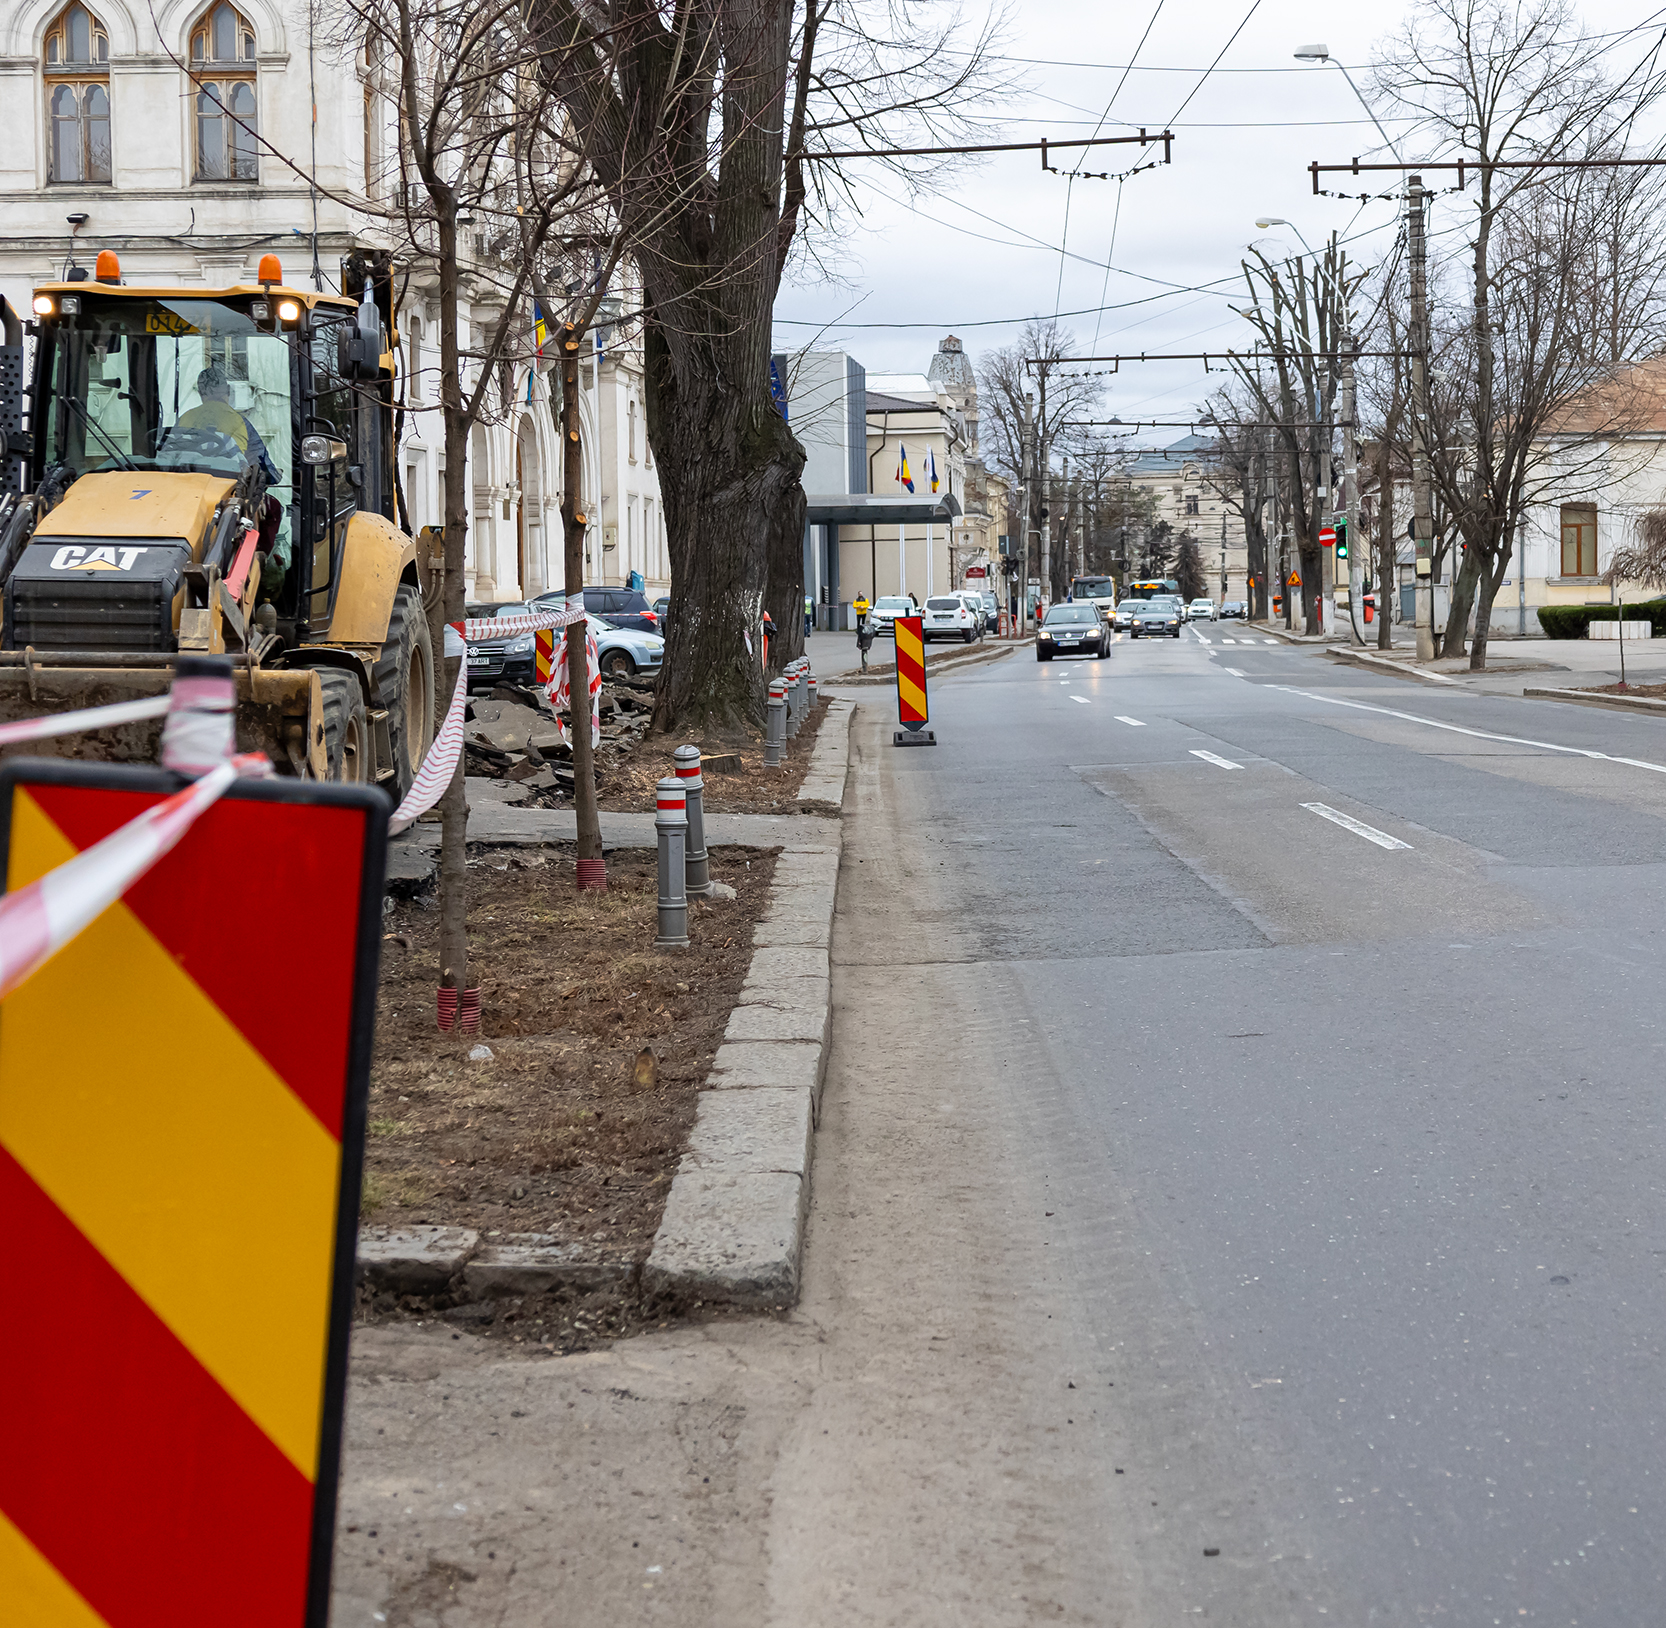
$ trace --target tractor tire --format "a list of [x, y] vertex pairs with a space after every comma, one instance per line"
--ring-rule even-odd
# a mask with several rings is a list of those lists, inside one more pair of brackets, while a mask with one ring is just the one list
[[319, 673], [322, 690], [327, 780], [349, 784], [374, 784], [374, 756], [363, 692], [358, 680], [350, 673], [322, 668]]
[[394, 777], [390, 789], [396, 805], [409, 790], [433, 738], [435, 723], [435, 668], [431, 639], [419, 589], [404, 583], [397, 590], [389, 621], [388, 636], [373, 671], [382, 704], [387, 710]]

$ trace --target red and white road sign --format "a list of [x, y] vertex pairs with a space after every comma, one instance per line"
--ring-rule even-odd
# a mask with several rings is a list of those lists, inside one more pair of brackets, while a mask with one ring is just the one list
[[1327, 525], [1321, 528], [1319, 535], [1320, 547], [1329, 548], [1334, 546], [1336, 539], [1336, 533], [1333, 526]]
[[987, 567], [980, 565], [976, 565], [967, 568], [965, 574], [968, 579], [977, 578], [987, 578]]

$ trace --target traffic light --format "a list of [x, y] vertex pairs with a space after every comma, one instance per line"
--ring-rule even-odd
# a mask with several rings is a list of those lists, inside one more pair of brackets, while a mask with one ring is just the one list
[[1346, 517], [1340, 516], [1334, 520], [1335, 538], [1335, 557], [1338, 562], [1347, 560], [1349, 556], [1349, 543]]

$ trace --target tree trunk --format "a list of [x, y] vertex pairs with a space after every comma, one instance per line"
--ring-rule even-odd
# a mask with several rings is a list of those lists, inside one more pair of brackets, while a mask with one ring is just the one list
[[[569, 721], [574, 779], [577, 829], [576, 858], [586, 864], [579, 877], [578, 886], [605, 889], [605, 874], [595, 876], [595, 865], [603, 859], [595, 778], [587, 644], [587, 619], [582, 617], [564, 630], [569, 676]], [[561, 361], [561, 428], [563, 452], [563, 489], [560, 509], [564, 547], [563, 580], [568, 606], [583, 604], [584, 539], [588, 521], [583, 498], [583, 452], [580, 411], [580, 350], [584, 332], [571, 323], [563, 325]]]
[[1478, 579], [1484, 575], [1481, 550], [1473, 546], [1462, 552], [1440, 653], [1444, 657], [1456, 658], [1464, 653], [1470, 613], [1475, 604]]
[[[645, 327], [645, 403], [660, 475], [673, 585], [665, 663], [655, 709], [655, 727], [731, 730], [763, 723], [762, 611], [768, 602], [779, 634], [791, 635], [793, 600], [802, 619], [802, 546], [805, 500], [800, 480], [805, 455], [769, 397], [767, 361], [739, 376], [726, 364], [726, 348], [681, 334], [676, 355], [652, 312]], [[782, 579], [771, 586], [771, 563]]]
[[1492, 608], [1505, 571], [1509, 568], [1509, 553], [1500, 553], [1492, 569], [1480, 574], [1479, 591], [1476, 614], [1476, 631], [1470, 654], [1470, 671], [1484, 671], [1489, 637]]
[[[469, 428], [460, 375], [455, 211], [449, 194], [436, 200], [438, 216], [443, 419], [445, 451], [444, 584], [435, 612], [430, 613], [430, 633], [444, 679], [438, 693], [448, 705], [467, 656], [446, 657], [445, 623], [462, 621], [465, 613], [464, 569], [467, 526], [467, 472]], [[456, 771], [439, 804], [441, 814], [439, 959], [441, 987], [469, 988], [466, 910], [466, 851], [467, 813], [464, 754], [460, 752]]]

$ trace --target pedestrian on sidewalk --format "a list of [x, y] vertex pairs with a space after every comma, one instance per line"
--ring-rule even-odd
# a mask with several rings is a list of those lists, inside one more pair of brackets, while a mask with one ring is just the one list
[[804, 601], [804, 611], [805, 633], [808, 637], [813, 631], [813, 595], [806, 593]]

